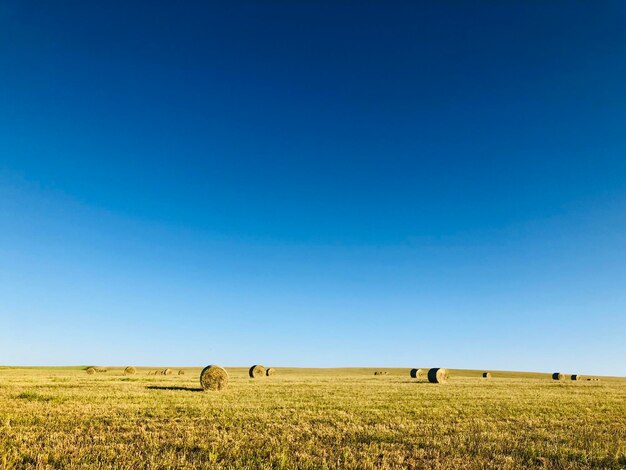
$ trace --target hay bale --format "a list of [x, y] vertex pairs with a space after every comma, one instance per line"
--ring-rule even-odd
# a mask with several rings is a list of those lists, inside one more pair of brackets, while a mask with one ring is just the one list
[[266, 376], [276, 375], [276, 369], [271, 367], [270, 367], [266, 369]]
[[552, 379], [555, 380], [562, 380], [563, 378], [563, 374], [559, 373], [560, 372], [556, 372], [552, 374]]
[[132, 366], [129, 366], [124, 369], [124, 374], [127, 375], [132, 375], [136, 374], [136, 368]]
[[209, 365], [202, 370], [200, 377], [200, 384], [204, 390], [217, 391], [225, 389], [228, 384], [228, 374], [222, 367], [215, 365]]
[[181, 369], [181, 370], [178, 371], [178, 375], [185, 375], [185, 371]]
[[168, 368], [167, 368], [162, 371], [162, 375], [170, 375], [172, 374], [172, 370]]
[[374, 375], [388, 375], [388, 372], [386, 371], [376, 371], [375, 370]]
[[572, 374], [570, 378], [571, 378], [572, 381], [575, 381], [582, 380], [582, 377], [578, 374]]
[[412, 378], [417, 378], [415, 379], [423, 378], [424, 376], [424, 370], [422, 369], [412, 369], [410, 372], [411, 379]]
[[483, 372], [482, 377], [486, 379], [488, 379], [492, 377], [491, 373], [489, 372]]
[[86, 373], [90, 375], [92, 375], [96, 373], [96, 369], [93, 367], [89, 367], [86, 369]]
[[444, 383], [448, 378], [448, 373], [447, 369], [443, 368], [431, 368], [428, 372], [428, 379], [430, 383]]
[[255, 378], [264, 377], [266, 374], [266, 369], [264, 366], [260, 365], [253, 365], [249, 370], [249, 374], [250, 378]]
[[104, 373], [108, 372], [108, 369], [106, 368], [101, 367], [97, 367], [96, 369], [95, 367], [96, 372], [100, 373]]

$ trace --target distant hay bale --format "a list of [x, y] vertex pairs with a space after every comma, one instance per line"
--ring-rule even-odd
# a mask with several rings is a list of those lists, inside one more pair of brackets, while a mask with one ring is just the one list
[[276, 375], [276, 369], [272, 367], [270, 367], [266, 369], [266, 376]]
[[162, 375], [170, 375], [172, 374], [172, 370], [168, 368], [167, 368], [162, 371]]
[[575, 381], [582, 380], [582, 377], [578, 374], [572, 374], [570, 378], [571, 378], [572, 381]]
[[203, 390], [218, 391], [225, 389], [228, 384], [228, 375], [225, 369], [216, 365], [209, 365], [202, 370], [200, 377], [200, 382]]
[[92, 375], [96, 373], [96, 369], [93, 367], [89, 367], [86, 369], [86, 373], [90, 375]]
[[136, 374], [136, 368], [132, 366], [129, 366], [124, 369], [124, 374], [127, 375], [132, 375]]
[[555, 380], [562, 380], [563, 378], [563, 374], [559, 373], [560, 372], [556, 372], [552, 374], [552, 379]]
[[415, 369], [411, 369], [410, 374], [411, 378], [417, 378], [415, 379], [423, 378], [424, 376], [424, 371], [423, 369], [419, 369], [413, 368]]
[[447, 369], [443, 368], [431, 368], [428, 372], [428, 379], [430, 383], [442, 383], [447, 381], [448, 377], [448, 373]]
[[488, 379], [492, 377], [492, 374], [489, 372], [483, 372], [482, 377]]
[[99, 373], [104, 373], [108, 372], [108, 369], [103, 367], [99, 367], [95, 368], [95, 371]]
[[386, 371], [376, 371], [375, 370], [374, 375], [388, 375], [388, 372]]
[[253, 365], [249, 370], [249, 374], [250, 378], [257, 378], [262, 377], [266, 375], [266, 369], [264, 366], [260, 365]]
[[178, 375], [185, 375], [185, 371], [181, 369], [181, 370], [178, 371]]

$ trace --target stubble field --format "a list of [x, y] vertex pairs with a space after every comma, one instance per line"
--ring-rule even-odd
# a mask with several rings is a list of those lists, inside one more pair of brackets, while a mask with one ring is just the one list
[[451, 371], [451, 378], [446, 384], [433, 384], [409, 378], [409, 369], [385, 369], [389, 375], [374, 376], [374, 369], [278, 369], [277, 375], [260, 379], [249, 379], [245, 368], [227, 368], [231, 383], [225, 392], [203, 392], [199, 387], [199, 369], [185, 368], [185, 375], [157, 376], [147, 374], [156, 368], [138, 368], [135, 375], [124, 376], [123, 367], [89, 375], [81, 368], [0, 368], [0, 468], [300, 468], [626, 468], [626, 379], [603, 378], [599, 381], [551, 381], [548, 374], [494, 373], [492, 380], [481, 379], [479, 371]]

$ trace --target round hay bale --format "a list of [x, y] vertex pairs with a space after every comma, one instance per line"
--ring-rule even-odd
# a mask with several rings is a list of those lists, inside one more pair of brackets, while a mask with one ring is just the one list
[[127, 375], [132, 375], [136, 374], [136, 368], [132, 366], [129, 366], [124, 369], [124, 374]]
[[225, 389], [228, 384], [228, 375], [225, 369], [216, 365], [209, 365], [202, 370], [200, 377], [200, 384], [204, 390], [217, 391]]
[[415, 368], [411, 370], [410, 373], [411, 378], [417, 378], [415, 379], [423, 378], [424, 374], [424, 373], [423, 369], [417, 369]]
[[185, 375], [185, 371], [181, 369], [181, 370], [178, 371], [178, 375]]
[[571, 378], [572, 381], [575, 381], [582, 380], [582, 377], [578, 374], [572, 374], [570, 378]]
[[560, 372], [556, 372], [552, 374], [552, 379], [555, 380], [562, 380], [563, 378], [563, 374], [559, 373]]
[[266, 376], [276, 375], [276, 369], [271, 367], [270, 367], [266, 369]]
[[486, 379], [488, 379], [492, 377], [491, 373], [489, 372], [483, 372], [482, 377]]
[[388, 375], [388, 372], [386, 371], [376, 371], [375, 370], [374, 375]]
[[170, 375], [172, 374], [172, 370], [168, 368], [167, 368], [162, 371], [163, 376], [164, 375]]
[[428, 372], [428, 379], [430, 383], [442, 383], [448, 380], [448, 373], [447, 369], [443, 368], [431, 368]]
[[253, 365], [249, 370], [249, 374], [250, 378], [257, 378], [262, 377], [266, 375], [266, 369], [264, 366], [260, 365]]
[[96, 369], [93, 367], [89, 367], [86, 369], [86, 373], [90, 375], [92, 375], [96, 373]]

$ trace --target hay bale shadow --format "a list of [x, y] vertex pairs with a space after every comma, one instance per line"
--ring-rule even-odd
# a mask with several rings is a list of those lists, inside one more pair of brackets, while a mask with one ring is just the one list
[[150, 385], [145, 387], [148, 389], [153, 390], [159, 390], [180, 391], [202, 392], [205, 391], [201, 388], [194, 387], [176, 386], [162, 386]]

